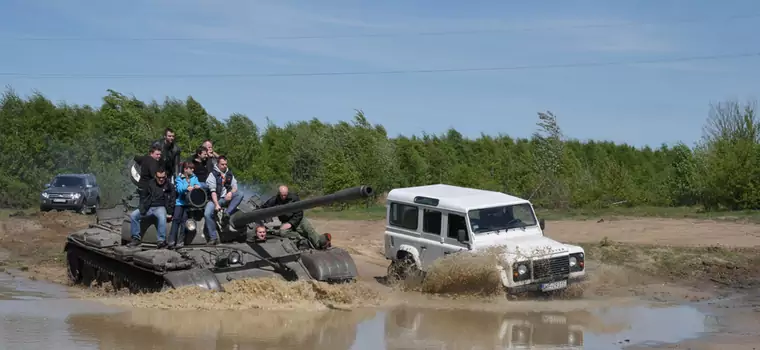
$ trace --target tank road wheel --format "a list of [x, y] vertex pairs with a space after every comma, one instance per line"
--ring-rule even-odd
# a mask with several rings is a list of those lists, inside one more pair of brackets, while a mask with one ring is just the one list
[[67, 255], [67, 273], [70, 281], [74, 284], [81, 284], [83, 279], [83, 266], [84, 264], [82, 260], [72, 252], [68, 250]]

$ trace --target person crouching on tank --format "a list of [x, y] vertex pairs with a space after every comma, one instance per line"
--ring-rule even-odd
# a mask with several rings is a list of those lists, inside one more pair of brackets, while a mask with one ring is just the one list
[[182, 162], [180, 166], [182, 173], [175, 179], [175, 186], [177, 195], [176, 198], [171, 229], [168, 241], [168, 246], [170, 249], [184, 247], [184, 233], [185, 229], [184, 225], [187, 220], [187, 214], [186, 209], [189, 205], [186, 198], [187, 193], [194, 189], [200, 188], [200, 183], [197, 177], [194, 173], [195, 165], [191, 162]]
[[134, 247], [141, 245], [140, 223], [141, 219], [146, 217], [153, 216], [156, 218], [157, 241], [157, 249], [167, 248], [166, 235], [167, 220], [171, 220], [171, 216], [166, 213], [173, 213], [175, 205], [176, 193], [173, 185], [167, 179], [167, 173], [163, 168], [159, 168], [154, 175], [154, 180], [150, 182], [147, 186], [141, 189], [141, 200], [138, 209], [134, 210], [130, 215], [131, 223], [131, 241], [127, 246]]
[[223, 213], [221, 224], [223, 228], [229, 224], [229, 216], [235, 212], [239, 204], [242, 202], [243, 196], [238, 190], [237, 181], [232, 172], [228, 167], [228, 159], [224, 156], [219, 156], [217, 160], [217, 164], [214, 169], [208, 177], [206, 183], [211, 194], [211, 201], [206, 205], [204, 214], [206, 227], [209, 233], [210, 243], [214, 245], [219, 243], [214, 216], [215, 212], [223, 210], [223, 206], [227, 207]]
[[[279, 230], [280, 234], [284, 237], [291, 238], [295, 238], [302, 237], [308, 239], [316, 249], [325, 249], [331, 247], [331, 234], [327, 233], [323, 235], [318, 234], [309, 221], [305, 218], [302, 210], [277, 216], [281, 223]], [[274, 195], [263, 204], [261, 208], [268, 208], [300, 201], [299, 195], [289, 192], [288, 186], [281, 185], [278, 190], [278, 194]]]

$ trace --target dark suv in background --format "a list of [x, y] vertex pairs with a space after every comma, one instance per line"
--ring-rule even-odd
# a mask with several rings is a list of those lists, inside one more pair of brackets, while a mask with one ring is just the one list
[[74, 210], [82, 213], [88, 208], [93, 215], [96, 211], [100, 201], [100, 193], [96, 178], [93, 174], [58, 174], [50, 183], [45, 185], [46, 189], [42, 191], [40, 198], [40, 211], [48, 211], [52, 209], [61, 210]]

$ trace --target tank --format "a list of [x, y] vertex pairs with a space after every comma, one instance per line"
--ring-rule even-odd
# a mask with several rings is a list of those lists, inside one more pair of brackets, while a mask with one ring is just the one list
[[[133, 293], [153, 292], [187, 286], [197, 286], [208, 290], [223, 291], [225, 283], [238, 279], [276, 277], [289, 281], [312, 280], [330, 283], [345, 283], [354, 281], [357, 275], [356, 263], [346, 250], [335, 246], [317, 250], [304, 238], [288, 238], [278, 235], [279, 222], [276, 216], [292, 212], [368, 197], [374, 192], [370, 186], [364, 185], [346, 189], [330, 194], [270, 208], [260, 208], [264, 201], [256, 195], [245, 198], [226, 225], [221, 224], [218, 217], [215, 221], [220, 240], [219, 245], [209, 245], [203, 215], [204, 207], [210, 198], [204, 189], [196, 189], [187, 193], [190, 206], [184, 232], [177, 240], [185, 245], [172, 249], [156, 249], [156, 219], [151, 217], [141, 219], [142, 244], [138, 247], [129, 247], [131, 222], [129, 216], [136, 206], [136, 196], [127, 196], [118, 207], [98, 210], [96, 223], [72, 233], [67, 237], [64, 249], [67, 258], [68, 274], [72, 283], [88, 286], [110, 282], [118, 289], [127, 288]], [[256, 241], [254, 230], [257, 225], [266, 225], [268, 233], [265, 241]], [[131, 162], [129, 176], [135, 184], [140, 171], [135, 172], [136, 165]], [[171, 228], [171, 222], [167, 222], [167, 237]]]

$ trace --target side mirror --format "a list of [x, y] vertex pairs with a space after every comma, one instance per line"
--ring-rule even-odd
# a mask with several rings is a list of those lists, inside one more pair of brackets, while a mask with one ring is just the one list
[[46, 188], [48, 188], [52, 185], [50, 183], [46, 183], [44, 186]]
[[544, 230], [545, 228], [545, 219], [541, 218], [543, 219], [539, 219], [539, 223], [541, 230]]
[[460, 229], [457, 231], [458, 237], [458, 241], [461, 242], [468, 242], [468, 237], [467, 233], [465, 229]]
[[90, 184], [89, 184], [84, 187], [88, 188], [92, 188], [94, 186]]

